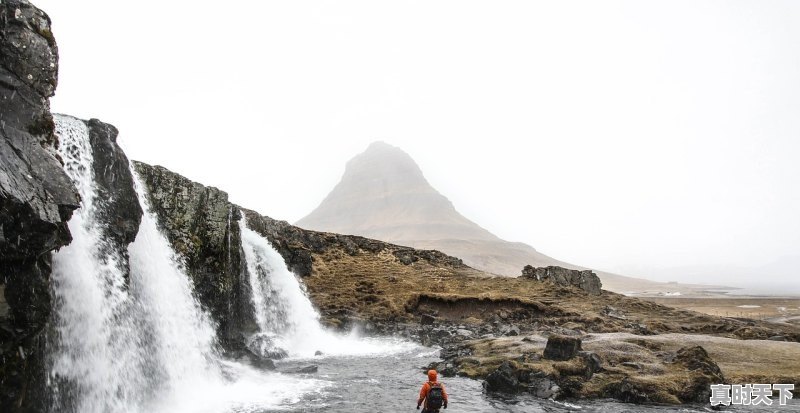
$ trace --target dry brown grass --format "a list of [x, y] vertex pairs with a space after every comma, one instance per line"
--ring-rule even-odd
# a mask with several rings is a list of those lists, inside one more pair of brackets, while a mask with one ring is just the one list
[[[512, 310], [524, 308], [523, 316], [546, 324], [559, 325], [590, 332], [636, 331], [633, 326], [640, 325], [655, 333], [677, 332], [710, 334], [720, 336], [746, 338], [764, 338], [779, 333], [800, 339], [800, 328], [792, 325], [760, 323], [752, 327], [741, 321], [717, 317], [604, 291], [601, 296], [591, 296], [578, 289], [562, 287], [521, 278], [492, 277], [467, 267], [438, 266], [422, 259], [405, 266], [388, 249], [376, 254], [366, 253], [350, 255], [338, 249], [329, 249], [323, 254], [314, 254], [313, 275], [304, 280], [315, 304], [321, 309], [324, 316], [334, 325], [351, 318], [384, 321], [412, 321], [420, 313], [428, 309], [442, 312], [451, 321], [468, 320], [486, 320], [502, 307]], [[603, 311], [609, 306], [613, 307], [624, 319], [609, 317]], [[464, 311], [453, 308], [456, 302], [462, 302]]]

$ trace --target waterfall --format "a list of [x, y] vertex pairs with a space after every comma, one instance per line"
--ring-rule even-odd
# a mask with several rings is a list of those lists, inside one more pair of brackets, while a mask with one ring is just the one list
[[256, 351], [266, 355], [272, 346], [287, 350], [294, 356], [313, 356], [322, 342], [315, 340], [324, 334], [319, 322], [319, 315], [304, 292], [302, 285], [294, 274], [287, 268], [282, 257], [264, 237], [247, 227], [244, 216], [240, 222], [241, 237], [248, 271], [254, 315], [259, 329], [259, 334], [251, 339], [251, 346], [261, 347]]
[[291, 357], [313, 357], [318, 350], [327, 356], [383, 354], [407, 350], [412, 347], [410, 343], [393, 340], [378, 340], [359, 337], [356, 332], [344, 335], [326, 330], [320, 323], [320, 317], [307, 295], [303, 285], [295, 274], [289, 270], [282, 256], [275, 250], [267, 239], [248, 227], [244, 213], [239, 223], [251, 291], [251, 302], [259, 331], [250, 338], [249, 347], [253, 351], [267, 357], [274, 356], [284, 351]]
[[214, 325], [192, 295], [193, 287], [178, 258], [165, 237], [159, 230], [139, 179], [134, 173], [136, 190], [144, 212], [136, 239], [128, 248], [129, 264], [127, 268], [120, 252], [103, 238], [103, 226], [98, 217], [102, 202], [98, 199], [93, 170], [93, 157], [87, 126], [80, 120], [64, 116], [56, 116], [56, 128], [65, 170], [81, 194], [82, 204], [68, 224], [74, 241], [53, 255], [54, 338], [47, 343], [50, 366], [48, 385], [52, 392], [52, 412], [106, 413], [173, 412], [222, 412], [274, 408], [297, 401], [303, 394], [323, 388], [326, 384], [315, 380], [293, 378], [257, 370], [245, 365], [223, 359], [216, 350]]
[[138, 362], [143, 349], [132, 314], [131, 298], [126, 288], [120, 254], [102, 238], [94, 177], [92, 152], [86, 124], [78, 119], [59, 116], [56, 120], [56, 132], [60, 139], [59, 153], [64, 161], [64, 168], [81, 195], [81, 207], [73, 216], [68, 225], [73, 237], [72, 243], [54, 254], [52, 278], [56, 335], [50, 375], [56, 403], [55, 410], [69, 410], [83, 412], [127, 411], [141, 402], [141, 390], [145, 377]]

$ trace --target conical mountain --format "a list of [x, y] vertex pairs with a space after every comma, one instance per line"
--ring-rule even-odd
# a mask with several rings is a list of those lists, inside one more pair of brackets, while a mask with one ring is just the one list
[[[499, 275], [518, 276], [525, 265], [541, 266], [556, 265], [569, 268], [584, 269], [578, 266], [562, 262], [540, 253], [527, 244], [505, 241], [460, 214], [449, 200], [430, 185], [414, 160], [401, 149], [382, 142], [376, 142], [347, 163], [342, 179], [316, 209], [295, 224], [300, 227], [323, 231], [359, 235], [417, 248], [435, 249], [460, 258], [468, 265], [479, 270]], [[675, 286], [611, 274], [598, 272], [606, 289], [614, 291], [676, 291]]]
[[342, 233], [351, 233], [377, 239], [396, 241], [456, 239], [499, 241], [497, 237], [458, 213], [451, 202], [428, 183], [419, 167], [408, 154], [397, 148], [382, 142], [375, 142], [364, 152], [348, 162], [343, 178], [333, 190], [313, 212], [298, 222], [298, 226]]

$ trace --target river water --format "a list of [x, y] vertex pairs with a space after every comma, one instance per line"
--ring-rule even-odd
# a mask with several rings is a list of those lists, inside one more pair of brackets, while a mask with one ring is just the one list
[[[288, 360], [277, 364], [279, 370], [287, 370], [312, 365], [318, 366], [318, 372], [313, 374], [296, 375], [297, 378], [319, 380], [320, 388], [276, 409], [261, 409], [256, 406], [242, 406], [237, 412], [267, 413], [283, 411], [322, 412], [414, 412], [419, 388], [426, 379], [424, 366], [438, 359], [438, 350], [414, 345], [406, 350], [387, 355], [363, 357], [320, 357]], [[706, 406], [646, 406], [621, 403], [611, 400], [588, 401], [584, 400], [572, 400], [565, 402], [550, 401], [524, 396], [504, 397], [500, 395], [491, 395], [484, 392], [480, 381], [457, 377], [441, 378], [450, 396], [449, 408], [445, 412], [582, 412], [605, 413], [708, 412], [712, 410]], [[725, 411], [744, 412], [800, 412], [800, 404], [790, 401], [790, 405], [767, 407], [729, 407]]]

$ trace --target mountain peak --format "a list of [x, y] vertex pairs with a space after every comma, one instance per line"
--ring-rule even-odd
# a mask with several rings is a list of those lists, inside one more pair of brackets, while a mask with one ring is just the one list
[[298, 226], [326, 231], [356, 234], [386, 240], [443, 239], [455, 236], [468, 239], [497, 239], [493, 235], [457, 212], [450, 201], [433, 188], [425, 178], [420, 168], [410, 155], [401, 149], [382, 141], [377, 141], [370, 144], [365, 151], [348, 161], [343, 177], [333, 190], [312, 213], [297, 222]]
[[346, 166], [345, 173], [342, 179], [342, 184], [354, 179], [353, 184], [368, 185], [375, 184], [409, 186], [409, 185], [430, 186], [425, 179], [420, 168], [412, 158], [400, 148], [381, 141], [377, 141], [370, 144], [365, 151], [351, 159]]

